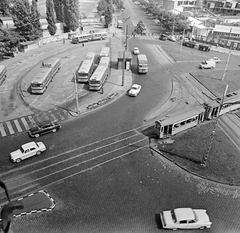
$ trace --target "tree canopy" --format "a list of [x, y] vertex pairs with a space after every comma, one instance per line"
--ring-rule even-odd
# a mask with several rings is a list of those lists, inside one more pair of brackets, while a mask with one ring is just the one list
[[12, 16], [16, 32], [21, 36], [23, 40], [27, 41], [31, 41], [39, 38], [42, 34], [39, 16], [40, 18], [40, 16], [36, 6], [36, 2], [34, 0], [31, 2], [35, 3], [30, 6], [30, 5], [28, 0], [23, 0], [19, 1], [15, 0], [12, 0], [11, 3], [10, 10], [11, 8], [10, 12]]
[[57, 30], [55, 16], [54, 9], [54, 5], [53, 0], [46, 0], [46, 13], [47, 17], [46, 19], [48, 23], [48, 30], [50, 35], [55, 35], [55, 34]]

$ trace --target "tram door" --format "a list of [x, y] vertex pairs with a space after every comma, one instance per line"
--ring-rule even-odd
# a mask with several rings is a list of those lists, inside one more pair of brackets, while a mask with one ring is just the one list
[[166, 125], [165, 127], [164, 125], [163, 132], [163, 138], [169, 137], [173, 135], [172, 134], [173, 125]]

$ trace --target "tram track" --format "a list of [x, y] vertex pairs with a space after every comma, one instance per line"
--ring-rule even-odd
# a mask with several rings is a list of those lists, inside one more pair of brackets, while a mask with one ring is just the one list
[[[47, 187], [54, 184], [65, 180], [71, 177], [85, 172], [121, 158], [136, 152], [148, 146], [149, 142], [145, 136], [135, 130], [131, 130], [90, 144], [65, 152], [61, 153], [57, 155], [17, 169], [1, 174], [1, 178], [6, 184], [12, 197], [16, 198]], [[5, 200], [5, 193], [0, 190], [0, 204]]]

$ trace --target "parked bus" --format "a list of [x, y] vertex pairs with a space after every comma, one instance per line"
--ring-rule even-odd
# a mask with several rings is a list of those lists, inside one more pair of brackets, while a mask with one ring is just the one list
[[43, 94], [47, 88], [49, 84], [52, 80], [55, 74], [60, 70], [61, 66], [60, 59], [58, 58], [52, 58], [46, 63], [44, 63], [43, 61], [42, 66], [37, 74], [34, 78], [31, 83], [31, 93], [36, 94], [34, 93]]
[[107, 78], [108, 78], [110, 70], [110, 57], [102, 57], [98, 66], [89, 80], [89, 90], [100, 90], [102, 87]]
[[148, 63], [147, 56], [144, 54], [141, 54], [137, 55], [137, 64], [138, 72], [141, 73], [147, 73], [148, 71]]
[[93, 42], [95, 40], [103, 40], [107, 38], [107, 34], [106, 31], [102, 31], [98, 32], [93, 32], [92, 34], [92, 38]]
[[77, 71], [77, 80], [78, 82], [82, 82], [87, 83], [93, 72], [94, 67], [95, 53], [93, 52], [88, 52], [85, 58]]
[[120, 19], [118, 19], [117, 22], [117, 28], [123, 28], [123, 21]]
[[107, 34], [106, 31], [97, 31], [99, 32], [93, 31], [95, 32], [90, 32], [86, 34], [79, 34], [72, 36], [72, 43], [75, 44], [86, 42], [88, 42], [98, 40], [103, 40], [107, 38]]
[[7, 69], [6, 71], [6, 66], [4, 65], [0, 65], [0, 85], [5, 81], [6, 77], [6, 73]]
[[76, 35], [72, 36], [72, 43], [75, 44], [86, 42], [88, 42], [92, 40], [92, 34], [78, 34], [80, 35]]
[[204, 115], [205, 111], [204, 107], [200, 106], [196, 106], [198, 107], [190, 107], [174, 113], [170, 114], [155, 122], [154, 131], [157, 137], [161, 139], [170, 137], [176, 134], [185, 130], [193, 127], [199, 124], [199, 122], [204, 121]]
[[100, 59], [103, 57], [110, 57], [110, 48], [108, 47], [103, 47], [100, 52], [99, 60]]

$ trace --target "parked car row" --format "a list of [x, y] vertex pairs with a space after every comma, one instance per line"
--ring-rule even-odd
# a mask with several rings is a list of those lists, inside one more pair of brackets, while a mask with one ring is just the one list
[[[17, 163], [21, 162], [21, 161], [36, 155], [40, 155], [42, 152], [46, 151], [46, 147], [44, 143], [42, 142], [30, 142], [25, 144], [24, 144], [17, 150], [10, 153], [10, 160]], [[30, 137], [34, 137], [38, 138], [40, 136], [48, 133], [55, 132], [61, 128], [61, 125], [56, 121], [45, 121], [29, 129], [28, 133]]]

